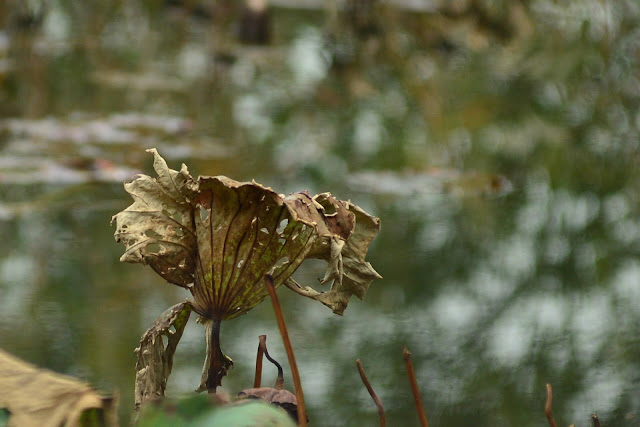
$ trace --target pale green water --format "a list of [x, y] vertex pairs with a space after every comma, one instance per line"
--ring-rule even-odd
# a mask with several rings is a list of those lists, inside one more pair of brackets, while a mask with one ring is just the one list
[[[607, 425], [637, 425], [640, 405], [640, 220], [638, 157], [640, 118], [640, 9], [635, 2], [584, 1], [560, 6], [548, 1], [526, 2], [522, 9], [488, 8], [484, 21], [472, 13], [445, 17], [422, 11], [384, 9], [379, 32], [365, 40], [352, 36], [344, 24], [334, 24], [322, 9], [273, 8], [273, 42], [268, 48], [235, 45], [232, 18], [207, 19], [163, 7], [160, 2], [48, 2], [41, 27], [24, 31], [15, 27], [16, 2], [3, 4], [4, 27], [0, 36], [0, 347], [30, 361], [86, 380], [101, 389], [120, 393], [123, 418], [131, 413], [135, 359], [133, 348], [157, 314], [186, 296], [143, 266], [118, 263], [123, 248], [114, 242], [109, 218], [131, 202], [121, 183], [137, 171], [151, 172], [151, 158], [143, 149], [156, 146], [175, 170], [185, 161], [194, 176], [225, 174], [239, 180], [254, 179], [283, 193], [305, 189], [350, 199], [382, 219], [382, 229], [367, 258], [385, 278], [374, 282], [364, 302], [353, 301], [342, 318], [316, 303], [280, 290], [313, 425], [376, 425], [376, 410], [358, 376], [354, 360], [359, 357], [385, 406], [389, 425], [418, 425], [402, 360], [402, 345], [410, 347], [430, 426], [544, 425], [545, 382], [554, 385], [554, 413], [559, 425], [586, 426], [595, 410]], [[258, 334], [268, 334], [270, 351], [282, 364], [286, 360], [270, 305], [264, 303], [245, 316], [222, 325], [222, 348], [236, 363], [222, 388], [231, 394], [251, 385]], [[169, 394], [187, 393], [199, 384], [204, 347], [201, 326], [192, 321], [178, 349]], [[322, 273], [322, 262], [297, 272], [298, 281], [313, 284]]]

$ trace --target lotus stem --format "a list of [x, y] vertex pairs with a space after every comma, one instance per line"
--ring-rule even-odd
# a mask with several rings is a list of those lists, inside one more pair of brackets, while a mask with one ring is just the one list
[[552, 427], [557, 427], [552, 415], [552, 388], [551, 384], [546, 384], [547, 397], [545, 407], [545, 414], [548, 421], [549, 426]]
[[266, 342], [266, 335], [259, 335], [259, 342], [256, 359], [256, 364], [254, 380], [254, 388], [258, 388], [261, 387], [262, 368], [263, 356], [263, 348], [262, 344], [263, 336]]
[[293, 350], [277, 295], [274, 284], [273, 279], [270, 275], [265, 275], [265, 283], [270, 296], [279, 328], [287, 354], [292, 374], [298, 409], [298, 426], [307, 427], [307, 420], [306, 411], [302, 387], [301, 384], [300, 377]]
[[203, 322], [205, 327], [206, 349], [206, 355], [201, 385], [197, 391], [202, 391], [206, 390], [211, 394], [215, 394], [217, 387], [221, 385], [222, 378], [225, 376], [228, 370], [233, 364], [232, 360], [221, 351], [220, 344], [220, 332], [221, 320], [217, 319], [204, 319]]
[[366, 375], [362, 364], [359, 358], [355, 362], [362, 380], [369, 393], [377, 407], [380, 423], [380, 427], [385, 427], [386, 423], [386, 418], [383, 405], [382, 403], [374, 391]]
[[406, 367], [407, 372], [413, 395], [416, 407], [420, 421], [422, 427], [428, 427], [428, 424], [425, 412], [422, 403], [419, 389], [416, 381], [415, 374], [411, 358], [411, 354], [406, 345], [403, 350], [403, 357], [405, 361]]

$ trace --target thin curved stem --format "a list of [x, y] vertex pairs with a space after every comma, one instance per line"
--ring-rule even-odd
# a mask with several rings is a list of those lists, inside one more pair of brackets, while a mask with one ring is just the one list
[[385, 427], [386, 423], [386, 417], [382, 403], [374, 391], [366, 375], [362, 364], [359, 358], [355, 362], [359, 372], [361, 378], [364, 384], [377, 407], [380, 423], [380, 427]]
[[276, 382], [274, 388], [279, 390], [284, 388], [284, 382], [283, 369], [281, 365], [273, 358], [269, 354], [266, 344], [266, 335], [261, 335], [259, 338], [259, 344], [264, 355], [269, 361], [275, 365], [278, 371]]

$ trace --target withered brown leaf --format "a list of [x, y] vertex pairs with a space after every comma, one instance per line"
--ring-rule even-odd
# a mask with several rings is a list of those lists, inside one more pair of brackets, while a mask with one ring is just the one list
[[156, 150], [147, 150], [154, 154], [154, 169], [158, 175], [156, 179], [140, 174], [132, 181], [125, 184], [125, 190], [134, 198], [134, 203], [113, 217], [117, 226], [115, 234], [116, 241], [121, 242], [125, 245], [125, 252], [119, 260], [123, 262], [142, 263], [150, 266], [161, 276], [169, 282], [184, 287], [193, 282], [193, 274], [196, 258], [196, 239], [193, 218], [193, 212], [189, 199], [190, 193], [187, 183], [191, 182], [191, 177], [184, 165], [179, 172], [170, 169]]
[[[194, 310], [205, 317], [220, 320], [233, 318], [245, 313], [263, 300], [268, 295], [261, 281], [265, 274], [272, 275], [276, 288], [284, 283], [300, 294], [322, 302], [338, 314], [343, 313], [352, 294], [363, 298], [372, 280], [381, 277], [365, 259], [368, 248], [379, 231], [380, 221], [349, 201], [338, 200], [328, 192], [312, 196], [303, 191], [285, 197], [255, 182], [239, 182], [223, 176], [192, 178], [184, 164], [180, 171], [171, 170], [155, 149], [151, 149], [157, 178], [139, 175], [124, 187], [134, 198], [133, 204], [113, 217], [117, 226], [115, 237], [127, 246], [121, 261], [148, 264], [170, 283], [189, 288], [194, 297]], [[297, 284], [289, 278], [306, 258], [319, 258], [327, 261], [328, 267], [321, 283], [332, 283], [329, 292], [321, 292]]]
[[[328, 192], [312, 196], [304, 191], [284, 196], [255, 182], [239, 182], [224, 176], [200, 176], [196, 181], [183, 164], [180, 171], [171, 170], [155, 149], [151, 149], [157, 178], [141, 174], [124, 186], [134, 200], [133, 204], [113, 217], [117, 227], [114, 238], [126, 246], [121, 261], [147, 264], [169, 282], [189, 289], [195, 299], [190, 305], [202, 318], [205, 325], [207, 342], [207, 357], [199, 390], [216, 388], [232, 362], [221, 352], [219, 344], [220, 321], [243, 315], [269, 295], [263, 281], [266, 274], [272, 276], [275, 287], [285, 284], [298, 293], [321, 302], [338, 314], [343, 313], [352, 295], [363, 298], [372, 280], [381, 277], [365, 259], [368, 248], [380, 229], [380, 220], [348, 201], [338, 200]], [[328, 266], [321, 283], [331, 283], [331, 288], [324, 293], [299, 285], [290, 277], [307, 257], [327, 260]], [[154, 390], [163, 394], [164, 388]]]
[[[188, 320], [192, 309], [190, 303], [184, 302], [172, 306], [159, 316], [141, 338], [139, 347], [135, 350], [138, 357], [136, 365], [135, 400], [136, 410], [140, 407], [142, 403], [150, 399], [158, 399], [164, 397], [167, 381], [173, 367], [173, 356]], [[166, 347], [163, 340], [164, 335], [167, 339]]]
[[9, 426], [30, 426], [41, 425], [64, 426], [75, 426], [80, 425], [80, 419], [86, 411], [97, 410], [106, 425], [117, 426], [117, 418], [114, 398], [102, 396], [88, 385], [76, 379], [37, 367], [21, 360], [7, 353], [0, 349], [0, 408], [6, 408], [9, 412]]

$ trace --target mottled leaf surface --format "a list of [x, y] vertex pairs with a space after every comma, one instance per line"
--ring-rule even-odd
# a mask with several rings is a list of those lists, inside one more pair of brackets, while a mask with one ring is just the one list
[[[284, 196], [255, 182], [239, 182], [224, 176], [201, 176], [195, 181], [183, 164], [180, 171], [171, 170], [155, 149], [150, 149], [154, 156], [154, 168], [158, 176], [139, 175], [124, 187], [134, 200], [133, 204], [113, 217], [117, 226], [114, 238], [126, 246], [121, 261], [147, 264], [169, 282], [189, 289], [194, 298], [190, 307], [202, 317], [206, 332], [207, 352], [200, 389], [215, 390], [233, 362], [221, 351], [219, 340], [220, 322], [245, 314], [269, 295], [263, 281], [266, 275], [272, 276], [276, 288], [284, 283], [300, 294], [322, 302], [338, 314], [343, 314], [352, 295], [363, 298], [372, 280], [381, 277], [364, 258], [369, 246], [379, 230], [380, 221], [349, 202], [338, 200], [328, 192], [313, 196], [304, 191]], [[170, 367], [163, 358], [172, 358], [173, 350], [165, 349], [156, 337], [166, 333], [174, 320], [167, 320], [153, 326], [143, 338], [139, 352], [136, 398], [137, 404], [148, 398], [162, 396]], [[331, 284], [329, 291], [321, 292], [297, 284], [290, 277], [307, 257], [326, 260], [328, 267], [320, 283]]]
[[[285, 197], [255, 182], [239, 182], [224, 176], [202, 176], [194, 180], [184, 165], [180, 171], [171, 170], [156, 150], [152, 148], [157, 179], [142, 174], [124, 186], [134, 199], [134, 204], [113, 217], [117, 223], [116, 238], [127, 246], [121, 261], [146, 263], [169, 282], [189, 288], [194, 296], [193, 309], [206, 318], [224, 320], [242, 315], [260, 303], [268, 295], [262, 280], [266, 274], [272, 275], [276, 288], [284, 283], [300, 294], [320, 301], [338, 314], [343, 313], [352, 294], [363, 298], [372, 280], [381, 277], [364, 258], [369, 246], [379, 230], [380, 221], [350, 202], [338, 200], [329, 193], [322, 193], [312, 197], [308, 192], [298, 192]], [[328, 291], [322, 292], [296, 284], [290, 277], [306, 258], [321, 258], [329, 264], [321, 283], [332, 285]]]
[[0, 408], [5, 409], [4, 413], [8, 415], [8, 426], [73, 426], [82, 425], [81, 420], [87, 411], [101, 411], [101, 417], [107, 425], [116, 425], [116, 418], [114, 399], [110, 397], [103, 397], [88, 385], [73, 378], [36, 367], [0, 350]]
[[[365, 259], [369, 247], [380, 229], [380, 219], [370, 215], [358, 206], [351, 203], [337, 200], [328, 193], [323, 193], [315, 196], [315, 201], [323, 207], [320, 211], [326, 220], [325, 224], [329, 233], [316, 244], [308, 256], [323, 259], [329, 263], [321, 284], [331, 283], [330, 291], [319, 292], [310, 287], [301, 285], [290, 278], [285, 282], [288, 287], [298, 293], [321, 302], [330, 308], [337, 314], [343, 314], [352, 295], [363, 299], [372, 281], [381, 277]], [[350, 230], [351, 234], [344, 238], [345, 230]]]
[[194, 205], [198, 252], [198, 259], [195, 283], [193, 289], [195, 310], [206, 316], [221, 319], [229, 319], [245, 313], [262, 301], [268, 294], [263, 282], [265, 274], [272, 274], [276, 286], [281, 285], [302, 263], [318, 236], [314, 224], [297, 217], [290, 207], [284, 203], [283, 198], [272, 190], [254, 182], [238, 182], [223, 176], [213, 177], [200, 177], [193, 187], [195, 194]]
[[154, 168], [158, 176], [154, 178], [140, 174], [132, 181], [125, 184], [125, 190], [134, 198], [134, 203], [113, 217], [117, 228], [115, 234], [116, 241], [124, 243], [126, 249], [120, 260], [124, 262], [141, 263], [149, 265], [160, 275], [169, 282], [183, 287], [193, 282], [193, 273], [195, 262], [196, 242], [192, 209], [188, 199], [191, 194], [186, 184], [191, 178], [185, 164], [180, 171], [171, 170], [155, 149], [150, 149], [154, 156]]

